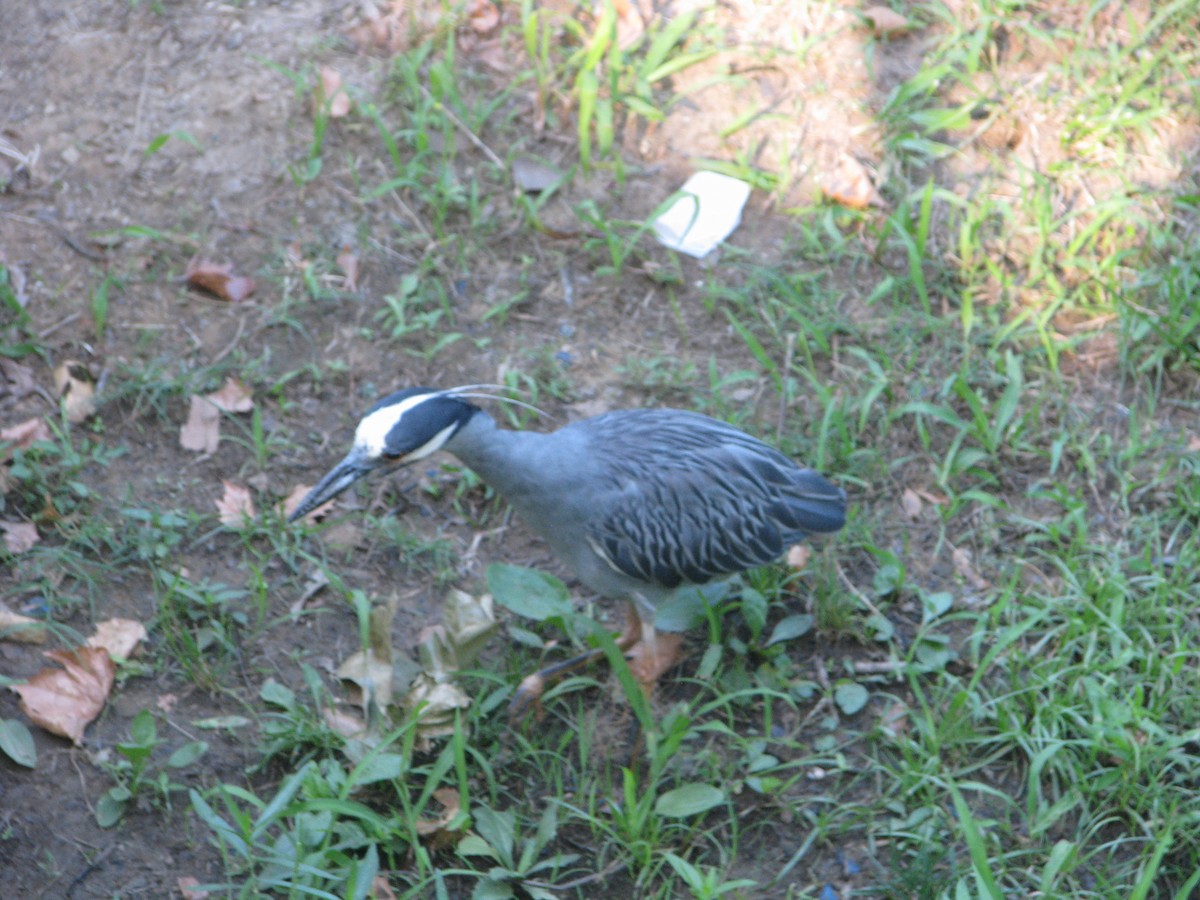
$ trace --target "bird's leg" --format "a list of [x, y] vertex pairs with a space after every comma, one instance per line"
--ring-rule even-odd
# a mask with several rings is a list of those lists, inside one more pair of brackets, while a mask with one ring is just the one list
[[682, 641], [682, 635], [670, 633], [658, 634], [654, 622], [654, 606], [641, 598], [637, 598], [631, 604], [631, 619], [626, 632], [637, 630], [639, 638], [629, 649], [630, 669], [648, 697], [660, 677], [675, 664]]
[[[604, 656], [604, 650], [597, 648], [543, 668], [524, 678], [518, 686], [509, 705], [509, 721], [519, 720], [539, 703], [542, 693], [548, 685], [574, 671], [588, 665]], [[637, 643], [644, 632], [644, 625], [634, 608], [633, 613], [615, 642], [621, 652], [626, 652]]]

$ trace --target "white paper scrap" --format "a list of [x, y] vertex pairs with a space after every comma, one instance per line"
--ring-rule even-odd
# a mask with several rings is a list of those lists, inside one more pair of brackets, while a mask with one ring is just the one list
[[660, 242], [666, 246], [697, 258], [705, 256], [720, 244], [740, 223], [742, 210], [750, 194], [750, 185], [738, 179], [718, 173], [705, 171], [694, 174], [684, 184], [676, 201], [651, 224]]

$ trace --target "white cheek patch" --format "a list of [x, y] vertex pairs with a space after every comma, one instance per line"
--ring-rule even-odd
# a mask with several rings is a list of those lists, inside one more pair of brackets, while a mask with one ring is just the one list
[[421, 459], [435, 452], [441, 448], [457, 428], [457, 424], [451, 424], [439, 432], [427, 442], [404, 456], [402, 460], [406, 463]]
[[370, 414], [360, 421], [355, 433], [354, 446], [364, 451], [368, 459], [376, 459], [383, 455], [386, 437], [400, 421], [405, 413], [429, 398], [429, 394], [420, 394], [406, 399], [400, 403], [382, 408]]

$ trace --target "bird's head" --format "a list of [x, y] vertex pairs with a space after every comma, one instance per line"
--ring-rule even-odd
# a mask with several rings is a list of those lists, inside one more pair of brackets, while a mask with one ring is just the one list
[[468, 420], [479, 410], [460, 396], [462, 389], [440, 390], [416, 387], [402, 390], [385, 397], [369, 409], [357, 426], [351, 450], [304, 498], [287, 519], [291, 523], [335, 497], [363, 477], [377, 471], [388, 471], [417, 461], [441, 449]]

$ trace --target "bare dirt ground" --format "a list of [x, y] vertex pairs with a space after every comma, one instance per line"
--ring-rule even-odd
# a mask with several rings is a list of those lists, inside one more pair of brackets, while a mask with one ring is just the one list
[[[631, 357], [718, 360], [729, 372], [755, 368], [723, 317], [705, 311], [715, 278], [705, 264], [684, 262], [685, 282], [666, 291], [652, 267], [618, 281], [595, 275], [599, 254], [523, 227], [500, 176], [461, 131], [432, 137], [457, 142], [458, 183], [473, 175], [492, 191], [468, 214], [460, 202], [443, 232], [429, 224], [429, 211], [363, 189], [391, 177], [387, 153], [365, 119], [334, 125], [326, 137], [321, 176], [299, 184], [288, 167], [303, 167], [314, 129], [309, 101], [284, 74], [331, 63], [363, 97], [384, 95], [389, 58], [359, 51], [348, 37], [357, 8], [308, 0], [274, 3], [5, 2], [0, 51], [0, 136], [35, 160], [0, 200], [0, 258], [21, 276], [32, 327], [49, 353], [37, 377], [48, 392], [54, 365], [79, 359], [96, 375], [102, 407], [89, 439], [124, 453], [79, 475], [107, 508], [212, 510], [224, 477], [246, 479], [264, 496], [282, 497], [299, 481], [311, 482], [340, 455], [358, 410], [398, 385], [494, 382], [510, 369], [540, 370], [546, 384], [563, 368], [570, 388], [539, 400], [563, 420], [615, 407], [683, 401], [709, 379], [703, 370], [692, 385], [631, 388], [622, 368]], [[179, 793], [173, 810], [134, 807], [114, 830], [96, 825], [93, 805], [112, 782], [91, 760], [128, 736], [131, 716], [174, 693], [168, 745], [197, 736], [188, 722], [242, 711], [269, 676], [297, 687], [299, 659], [326, 670], [358, 646], [357, 626], [345, 608], [296, 618], [286, 614], [304, 587], [300, 574], [279, 564], [264, 570], [272, 627], [206, 690], [169, 661], [122, 682], [80, 749], [38, 733], [39, 766], [28, 772], [0, 759], [0, 882], [11, 897], [166, 897], [182, 874], [218, 882], [226, 870]], [[640, 220], [681, 184], [695, 155], [770, 161], [792, 174], [788, 203], [809, 202], [845, 156], [870, 158], [878, 136], [864, 109], [914, 69], [921, 46], [903, 41], [882, 49], [868, 73], [861, 36], [843, 30], [814, 63], [824, 88], [809, 99], [795, 77], [768, 68], [698, 94], [663, 125], [621, 135], [625, 152], [635, 161], [623, 186], [606, 170], [578, 179], [562, 202], [603, 201], [613, 218]], [[487, 237], [462, 241], [469, 257], [429, 267], [451, 290], [459, 343], [427, 360], [421, 339], [381, 340], [380, 299], [431, 257], [450, 259], [455, 230], [483, 225]], [[202, 458], [178, 446], [188, 391], [215, 390], [221, 365], [256, 387], [267, 435], [281, 448], [259, 466], [245, 441], [228, 440]], [[448, 492], [405, 494], [413, 530], [452, 541], [459, 583], [477, 583], [484, 563], [494, 558], [562, 571], [516, 528], [489, 531], [480, 545]], [[77, 598], [62, 625], [84, 635], [92, 621], [117, 615], [153, 620], [155, 593], [144, 572], [108, 572], [101, 584], [66, 573], [18, 571], [16, 563], [0, 579], [6, 601], [10, 586], [40, 580]], [[355, 533], [341, 556], [343, 577], [370, 593], [403, 586], [396, 632], [412, 635], [439, 615], [440, 592], [424, 572], [396, 572], [395, 553], [382, 538]], [[568, 165], [576, 155], [571, 128], [538, 133], [526, 96], [515, 96], [477, 136], [503, 158], [516, 148], [511, 133], [530, 135], [523, 146]], [[198, 578], [239, 586], [248, 580], [237, 539], [212, 530], [169, 548], [171, 563]], [[246, 774], [258, 760], [253, 735], [228, 729], [208, 733], [203, 769], [178, 776], [187, 784], [269, 782], [269, 773]], [[259, 281], [255, 295], [238, 305], [201, 297], [182, 283], [185, 267], [196, 256], [224, 262]], [[733, 241], [750, 261], [770, 262], [784, 251], [788, 225], [757, 192]], [[725, 24], [749, 37], [779, 33], [781, 6], [743, 4]], [[37, 647], [0, 643], [0, 669], [10, 677], [28, 677], [43, 664]], [[723, 142], [712, 123], [731, 120], [752, 103], [765, 111], [762, 122]], [[0, 409], [5, 425], [55, 408], [36, 392]], [[113, 277], [105, 334], [98, 339], [89, 299], [108, 274]], [[360, 259], [361, 275], [351, 290], [332, 260], [346, 246]], [[852, 272], [845, 272], [847, 317], [866, 317]], [[2, 693], [0, 717], [20, 716], [14, 695]], [[762, 385], [751, 379], [737, 397], [752, 406]], [[484, 318], [499, 302], [521, 295], [507, 315]], [[404, 108], [395, 103], [381, 112], [403, 129]], [[504, 75], [477, 65], [480, 85]], [[328, 290], [321, 300], [305, 290], [308, 278]], [[160, 239], [138, 238], [130, 228], [154, 229]], [[949, 573], [923, 572], [931, 589]], [[148, 155], [156, 136], [174, 136]], [[768, 429], [775, 410], [760, 411]]]

